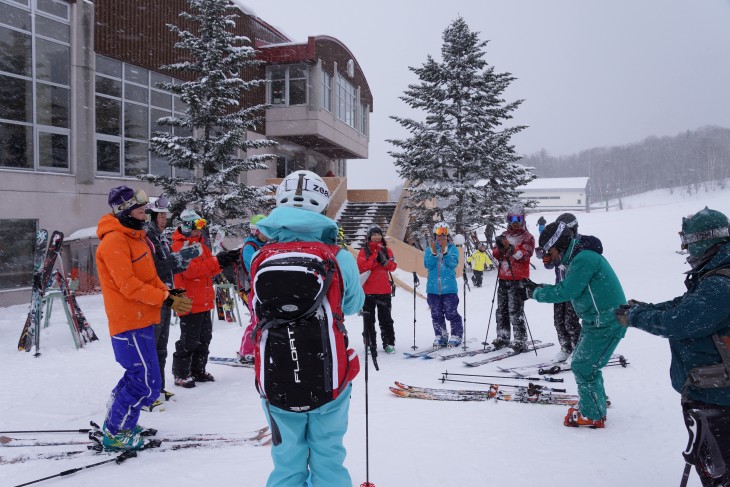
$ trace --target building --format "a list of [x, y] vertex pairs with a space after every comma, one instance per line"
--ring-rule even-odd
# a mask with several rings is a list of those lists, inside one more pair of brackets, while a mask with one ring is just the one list
[[[0, 253], [0, 306], [29, 301], [32, 274], [32, 243], [36, 229], [61, 230], [67, 235], [94, 225], [106, 210], [108, 189], [123, 184], [143, 188], [153, 195], [159, 190], [136, 179], [137, 174], [166, 174], [173, 169], [148, 151], [148, 140], [153, 131], [170, 128], [156, 125], [158, 118], [186, 110], [180, 99], [155, 87], [157, 82], [172, 80], [159, 66], [181, 60], [173, 47], [178, 38], [165, 24], [182, 25], [179, 13], [187, 8], [186, 0], [112, 0], [93, 2], [89, 0], [0, 0]], [[327, 36], [310, 37], [304, 42], [294, 42], [243, 6], [234, 33], [247, 36], [259, 51], [264, 65], [243, 76], [270, 81], [265, 88], [247, 93], [242, 101], [247, 105], [268, 104], [261, 133], [249, 132], [249, 138], [269, 137], [281, 143], [267, 152], [278, 156], [270, 168], [242, 175], [242, 183], [256, 186], [300, 168], [346, 177], [346, 160], [368, 158], [369, 116], [374, 101], [365, 76], [352, 52], [338, 40]], [[192, 176], [175, 170], [178, 176]]]
[[571, 178], [541, 178], [535, 179], [517, 189], [521, 192], [520, 198], [525, 201], [534, 200], [538, 205], [530, 211], [589, 211], [589, 177], [573, 177]]

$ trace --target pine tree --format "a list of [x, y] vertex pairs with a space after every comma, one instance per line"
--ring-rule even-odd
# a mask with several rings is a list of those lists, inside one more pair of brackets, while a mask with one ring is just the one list
[[[189, 11], [180, 13], [181, 18], [193, 24], [193, 30], [184, 30], [174, 25], [168, 25], [169, 29], [180, 37], [175, 47], [184, 51], [184, 60], [161, 68], [180, 78], [193, 79], [185, 82], [159, 83], [159, 87], [179, 96], [186, 106], [186, 112], [179, 116], [161, 118], [157, 124], [176, 128], [174, 133], [156, 132], [150, 140], [151, 151], [168, 160], [171, 166], [180, 169], [182, 173], [202, 175], [191, 180], [180, 177], [145, 175], [140, 178], [161, 187], [171, 200], [173, 214], [178, 215], [185, 207], [192, 207], [212, 224], [219, 225], [229, 234], [240, 235], [245, 224], [242, 219], [271, 205], [271, 198], [265, 194], [269, 189], [239, 184], [239, 175], [247, 171], [266, 168], [265, 162], [274, 158], [273, 154], [239, 157], [240, 151], [266, 148], [277, 144], [270, 140], [246, 140], [246, 130], [254, 130], [261, 123], [263, 105], [241, 107], [242, 94], [265, 84], [265, 80], [259, 79], [245, 80], [241, 78], [243, 72], [255, 72], [254, 68], [260, 64], [248, 38], [232, 34], [237, 16], [231, 12], [235, 7], [227, 0], [188, 0]], [[192, 182], [192, 187], [182, 183]]]
[[[535, 178], [518, 162], [519, 158], [509, 140], [526, 126], [502, 127], [523, 100], [508, 103], [503, 98], [503, 93], [515, 78], [509, 73], [498, 73], [484, 60], [486, 41], [479, 41], [477, 32], [471, 32], [463, 18], [458, 18], [443, 32], [442, 61], [438, 62], [429, 55], [423, 67], [408, 68], [418, 76], [420, 84], [410, 84], [401, 99], [412, 108], [424, 112], [423, 120], [391, 116], [411, 133], [406, 140], [388, 140], [401, 151], [390, 152], [401, 177], [410, 181], [410, 193], [407, 204], [413, 218], [410, 230], [430, 230], [434, 221], [445, 221], [454, 226], [455, 232], [462, 233], [505, 214], [508, 207], [519, 199], [516, 188]], [[434, 199], [438, 202], [436, 206], [426, 204]]]

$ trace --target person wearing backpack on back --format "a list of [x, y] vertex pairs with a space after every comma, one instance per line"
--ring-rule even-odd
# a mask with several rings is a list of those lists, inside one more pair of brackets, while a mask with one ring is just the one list
[[393, 290], [389, 273], [395, 270], [397, 266], [392, 251], [385, 242], [381, 228], [375, 225], [368, 230], [366, 242], [359, 252], [357, 262], [360, 273], [370, 272], [362, 287], [365, 293], [365, 301], [362, 312], [364, 325], [371, 356], [377, 357], [375, 321], [376, 307], [384, 352], [391, 354], [395, 353], [395, 339], [393, 321], [391, 314], [392, 304], [391, 299]]
[[[330, 377], [319, 378], [320, 382], [329, 379], [342, 382], [333, 385], [328, 397], [317, 395], [321, 403], [298, 405], [290, 403], [302, 398], [301, 389], [289, 391], [267, 381], [264, 375], [281, 370], [290, 372], [301, 387], [312, 372], [313, 352], [306, 349], [308, 342], [283, 336], [285, 353], [281, 354], [280, 363], [270, 358], [271, 364], [264, 358], [273, 336], [281, 335], [283, 330], [292, 337], [309, 329], [314, 320], [316, 334], [325, 323], [329, 334], [339, 339], [337, 353], [345, 353], [347, 342], [343, 316], [339, 316], [339, 307], [344, 315], [356, 314], [362, 307], [365, 299], [355, 258], [349, 251], [337, 247], [338, 227], [336, 222], [325, 216], [330, 194], [324, 181], [313, 172], [300, 170], [290, 174], [282, 181], [276, 192], [276, 207], [269, 216], [259, 221], [256, 226], [271, 242], [261, 249], [251, 264], [252, 294], [252, 308], [256, 313], [256, 361], [257, 389], [262, 393], [262, 404], [272, 430], [274, 445], [271, 452], [274, 468], [267, 481], [267, 486], [304, 486], [311, 474], [312, 485], [333, 486], [352, 486], [352, 480], [344, 464], [346, 453], [343, 441], [347, 428], [352, 379], [359, 372], [359, 361], [353, 349], [347, 349], [345, 360], [334, 360]], [[301, 257], [307, 249], [320, 249], [324, 255], [335, 256], [336, 263], [328, 257], [324, 260], [328, 267], [327, 278], [315, 272], [300, 272], [297, 280], [324, 278], [326, 290], [302, 290], [317, 292], [316, 313], [299, 314], [294, 291], [295, 279], [287, 279], [278, 286], [264, 286], [266, 271], [276, 267], [266, 267], [270, 261], [275, 262], [277, 252]], [[285, 302], [279, 306], [282, 313], [298, 313], [296, 319], [310, 320], [295, 326], [285, 320], [267, 320], [263, 310], [272, 305], [264, 294], [276, 293]], [[322, 346], [321, 340], [309, 341], [309, 347]], [[323, 301], [320, 292], [327, 292], [327, 299]], [[328, 306], [326, 315], [320, 311]], [[281, 273], [292, 268], [289, 264]], [[276, 322], [284, 322], [277, 328]], [[319, 358], [320, 363], [328, 358]], [[310, 396], [315, 397], [314, 389]]]
[[247, 296], [250, 291], [250, 280], [251, 262], [255, 253], [268, 241], [267, 237], [258, 230], [257, 223], [266, 216], [258, 213], [250, 218], [250, 236], [245, 239], [241, 252], [242, 256], [242, 261], [246, 274], [243, 278], [247, 281], [248, 289], [245, 288], [239, 292], [243, 293], [242, 298], [249, 307], [249, 311], [252, 318], [249, 324], [244, 331], [239, 350], [237, 354], [239, 361], [243, 364], [253, 364], [254, 360], [254, 341], [251, 335], [253, 328], [253, 312], [250, 307], [250, 301]]
[[690, 434], [690, 443], [684, 454], [687, 464], [684, 483], [693, 464], [704, 486], [730, 486], [730, 232], [728, 217], [720, 212], [706, 208], [683, 220], [681, 236], [683, 249], [688, 249], [690, 256], [686, 261], [692, 266], [685, 281], [687, 292], [681, 296], [665, 302], [653, 304], [631, 300], [615, 312], [618, 319], [623, 326], [633, 327], [668, 339], [672, 358], [670, 373], [673, 388], [680, 393], [685, 423]]

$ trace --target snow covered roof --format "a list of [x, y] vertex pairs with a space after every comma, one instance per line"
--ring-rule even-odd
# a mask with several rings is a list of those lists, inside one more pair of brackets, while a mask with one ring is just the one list
[[90, 227], [77, 230], [67, 237], [63, 238], [65, 242], [80, 240], [89, 239], [97, 239], [97, 226], [92, 226], [94, 227]]
[[587, 188], [589, 177], [573, 177], [571, 178], [538, 178], [531, 181], [525, 185], [519, 187], [518, 190], [551, 190], [574, 189], [583, 189]]

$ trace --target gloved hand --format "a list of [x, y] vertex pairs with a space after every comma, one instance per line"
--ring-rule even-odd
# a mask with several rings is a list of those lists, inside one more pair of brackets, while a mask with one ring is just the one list
[[377, 262], [382, 266], [386, 266], [388, 262], [388, 257], [387, 253], [384, 249], [380, 249], [377, 254]]
[[632, 306], [643, 306], [647, 305], [647, 303], [631, 299], [629, 301], [628, 299], [628, 304]]
[[187, 313], [191, 310], [192, 306], [192, 300], [183, 294], [175, 295], [171, 293], [162, 304], [169, 307], [174, 311], [179, 314], [183, 314]]
[[187, 292], [186, 291], [184, 288], [172, 288], [174, 289], [170, 289], [169, 292], [170, 294], [176, 296], [183, 295]]
[[535, 283], [529, 279], [522, 279], [520, 282], [521, 287], [524, 289], [526, 299], [530, 299], [534, 293], [534, 290], [542, 285]]
[[178, 252], [183, 259], [189, 261], [201, 255], [202, 253], [202, 247], [200, 243], [196, 242], [196, 243], [182, 247]]
[[625, 326], [629, 326], [628, 319], [628, 314], [635, 305], [629, 304], [625, 304], [619, 306], [614, 312], [617, 320], [621, 325]]

